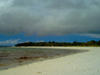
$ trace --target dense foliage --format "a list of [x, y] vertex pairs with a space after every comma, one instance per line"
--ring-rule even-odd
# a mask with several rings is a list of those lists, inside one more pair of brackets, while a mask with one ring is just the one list
[[53, 41], [51, 42], [52, 41], [46, 42], [36, 42], [38, 43], [32, 42], [28, 42], [16, 44], [15, 46], [100, 46], [100, 40], [98, 41], [91, 40], [93, 41], [89, 41], [85, 43], [83, 42], [78, 42], [74, 41], [73, 43], [67, 42], [57, 42]]

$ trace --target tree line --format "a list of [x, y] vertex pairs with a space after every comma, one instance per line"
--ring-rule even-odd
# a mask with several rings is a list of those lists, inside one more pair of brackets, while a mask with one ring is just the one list
[[52, 41], [46, 42], [40, 42], [34, 43], [36, 42], [31, 42], [19, 43], [14, 46], [100, 46], [100, 40], [98, 41], [90, 40], [92, 41], [84, 42], [79, 42], [75, 41], [71, 43], [72, 42], [56, 42], [54, 41], [50, 42]]

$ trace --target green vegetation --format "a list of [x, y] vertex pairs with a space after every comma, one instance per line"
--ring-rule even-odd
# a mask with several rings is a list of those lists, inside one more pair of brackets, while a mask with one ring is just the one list
[[53, 41], [51, 42], [52, 41], [46, 42], [36, 42], [38, 43], [32, 42], [28, 42], [16, 44], [15, 46], [100, 46], [100, 40], [98, 41], [91, 40], [93, 41], [89, 41], [85, 43], [83, 42], [78, 42], [74, 41], [73, 43], [67, 42], [57, 42]]

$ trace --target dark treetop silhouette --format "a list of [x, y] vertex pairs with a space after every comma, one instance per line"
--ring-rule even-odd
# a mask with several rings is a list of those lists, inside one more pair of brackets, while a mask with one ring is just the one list
[[74, 41], [73, 43], [67, 42], [56, 42], [54, 41], [50, 42], [52, 41], [46, 42], [36, 42], [38, 43], [32, 42], [28, 42], [16, 44], [15, 46], [100, 46], [100, 40], [98, 41], [91, 40], [93, 41], [83, 42], [78, 42]]

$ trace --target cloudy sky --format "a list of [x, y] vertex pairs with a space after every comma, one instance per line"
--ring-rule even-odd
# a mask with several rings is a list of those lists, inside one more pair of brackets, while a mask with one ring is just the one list
[[100, 38], [100, 0], [0, 0], [0, 45], [13, 45], [20, 42], [25, 42], [30, 41], [34, 42], [41, 41], [47, 41], [45, 42], [52, 41], [65, 42], [80, 41], [87, 42], [85, 41], [95, 40], [99, 40]]

